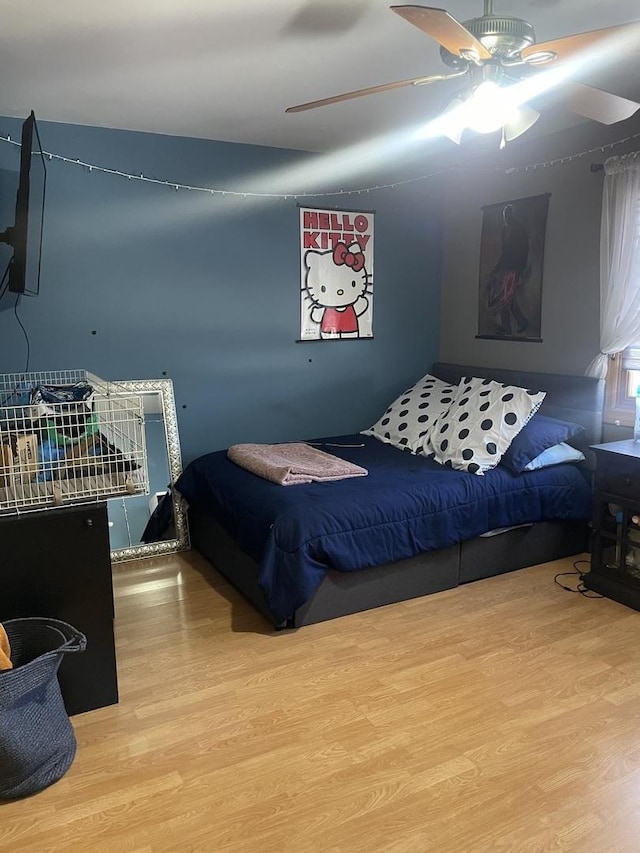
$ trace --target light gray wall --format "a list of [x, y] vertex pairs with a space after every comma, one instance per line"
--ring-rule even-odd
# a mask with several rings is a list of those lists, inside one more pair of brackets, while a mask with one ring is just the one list
[[[637, 116], [624, 123], [607, 128], [591, 122], [544, 139], [513, 144], [504, 151], [470, 161], [463, 171], [449, 176], [445, 186], [440, 360], [447, 361], [582, 375], [599, 348], [599, 250], [601, 203], [604, 174], [590, 172], [591, 163], [601, 163], [608, 157], [640, 149], [640, 120]], [[547, 222], [542, 287], [542, 343], [476, 339], [478, 328], [478, 277], [483, 206], [542, 193], [551, 193]], [[527, 166], [573, 155], [629, 137], [639, 133], [639, 138], [603, 151], [599, 150], [552, 166], [522, 169]]]

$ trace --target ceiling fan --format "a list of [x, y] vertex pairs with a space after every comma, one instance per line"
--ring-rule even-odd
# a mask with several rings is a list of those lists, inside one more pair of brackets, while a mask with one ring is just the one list
[[[443, 125], [441, 132], [459, 143], [466, 126], [482, 133], [502, 129], [502, 145], [529, 129], [539, 117], [539, 113], [525, 103], [532, 94], [522, 96], [517, 104], [504, 96], [516, 82], [530, 80], [539, 71], [577, 58], [584, 52], [640, 30], [637, 22], [590, 31], [542, 42], [536, 42], [534, 28], [529, 22], [512, 16], [493, 15], [493, 0], [484, 0], [484, 15], [461, 23], [443, 9], [411, 5], [390, 6], [392, 11], [440, 43], [441, 58], [452, 71], [365, 88], [289, 107], [287, 113], [299, 112], [364, 96], [409, 86], [419, 86], [466, 77], [468, 85], [451, 96], [441, 116], [453, 115], [465, 108], [465, 118], [453, 125]], [[569, 110], [603, 124], [611, 124], [628, 118], [640, 108], [639, 103], [573, 80], [563, 79], [562, 98]]]

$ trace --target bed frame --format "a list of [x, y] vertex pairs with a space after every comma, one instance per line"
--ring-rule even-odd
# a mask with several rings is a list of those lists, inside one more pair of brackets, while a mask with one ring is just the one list
[[[289, 623], [275, 627], [298, 627], [449, 589], [461, 584], [584, 552], [589, 544], [588, 524], [573, 522], [542, 522], [516, 528], [497, 535], [465, 541], [449, 548], [423, 553], [411, 558], [349, 573], [329, 571], [313, 597], [298, 609]], [[445, 381], [457, 383], [462, 376], [476, 376], [547, 392], [541, 411], [548, 416], [580, 423], [586, 427], [585, 445], [601, 442], [604, 393], [604, 381], [590, 377], [520, 371], [437, 362], [430, 372]], [[189, 509], [189, 523], [192, 545], [228, 580], [272, 622], [273, 618], [257, 582], [258, 564], [238, 548], [223, 528], [204, 513]], [[588, 449], [586, 466], [592, 467]]]

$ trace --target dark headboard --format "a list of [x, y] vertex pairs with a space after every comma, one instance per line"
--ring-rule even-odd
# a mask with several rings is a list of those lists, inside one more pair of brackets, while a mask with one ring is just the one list
[[538, 391], [545, 391], [546, 395], [540, 411], [547, 416], [574, 422], [584, 425], [586, 430], [586, 444], [600, 443], [602, 439], [604, 395], [604, 380], [586, 376], [576, 376], [456, 364], [441, 362], [433, 364], [432, 373], [439, 378], [450, 383], [458, 383], [463, 376], [474, 376], [493, 379], [500, 382]]

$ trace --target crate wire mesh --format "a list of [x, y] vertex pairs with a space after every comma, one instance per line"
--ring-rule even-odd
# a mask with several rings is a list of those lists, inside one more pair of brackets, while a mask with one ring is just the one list
[[42, 509], [71, 502], [83, 503], [150, 493], [149, 487], [142, 398], [121, 388], [117, 382], [105, 381], [83, 369], [19, 374], [0, 374], [0, 514]]

